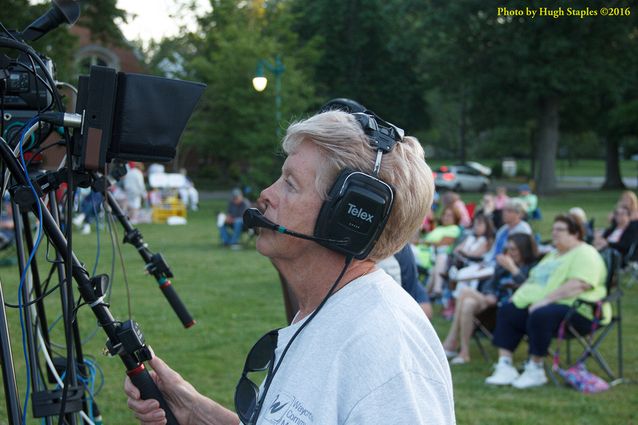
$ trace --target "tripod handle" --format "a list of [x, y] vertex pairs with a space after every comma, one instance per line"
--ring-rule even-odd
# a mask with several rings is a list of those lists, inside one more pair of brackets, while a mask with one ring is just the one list
[[194, 325], [196, 322], [190, 314], [181, 300], [178, 295], [173, 286], [168, 278], [163, 277], [158, 280], [161, 289], [164, 295], [175, 312], [178, 316], [185, 328], [188, 328]]
[[171, 410], [159, 389], [151, 377], [148, 371], [141, 363], [137, 368], [131, 371], [127, 371], [127, 373], [132, 382], [139, 390], [143, 400], [154, 399], [158, 401], [166, 416], [167, 425], [179, 425], [177, 420]]

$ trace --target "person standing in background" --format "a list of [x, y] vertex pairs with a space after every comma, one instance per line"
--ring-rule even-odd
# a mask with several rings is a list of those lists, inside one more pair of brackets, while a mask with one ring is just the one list
[[126, 194], [129, 220], [135, 225], [139, 220], [139, 212], [147, 195], [143, 172], [141, 171], [142, 163], [129, 162], [127, 167], [129, 172], [122, 178], [123, 187]]

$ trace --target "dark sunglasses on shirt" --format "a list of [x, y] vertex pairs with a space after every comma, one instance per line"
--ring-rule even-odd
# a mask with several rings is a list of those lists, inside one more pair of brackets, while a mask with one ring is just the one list
[[270, 379], [274, 361], [275, 351], [277, 346], [278, 334], [279, 329], [275, 329], [262, 336], [255, 344], [249, 352], [247, 356], [241, 377], [237, 385], [234, 398], [236, 411], [241, 421], [245, 425], [253, 425], [258, 417], [263, 400], [259, 398], [259, 386], [247, 377], [248, 373], [255, 372], [267, 371], [266, 383]]

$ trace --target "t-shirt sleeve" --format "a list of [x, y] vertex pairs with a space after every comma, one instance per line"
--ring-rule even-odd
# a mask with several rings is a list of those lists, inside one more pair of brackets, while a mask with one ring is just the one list
[[442, 382], [434, 381], [416, 373], [405, 372], [396, 376], [380, 386], [372, 390], [367, 396], [357, 403], [348, 416], [343, 425], [391, 424], [396, 425], [433, 424], [455, 424], [454, 406], [452, 397]]
[[584, 246], [585, 249], [581, 249], [577, 254], [572, 256], [571, 263], [567, 272], [566, 280], [576, 279], [584, 282], [590, 285], [594, 288], [604, 283], [604, 275], [605, 271], [604, 264], [600, 256], [596, 250], [588, 246]]

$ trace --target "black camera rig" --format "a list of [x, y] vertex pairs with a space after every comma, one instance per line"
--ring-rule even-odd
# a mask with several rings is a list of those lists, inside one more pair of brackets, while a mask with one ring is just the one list
[[[89, 75], [80, 77], [75, 112], [65, 112], [53, 78], [51, 61], [27, 45], [63, 23], [73, 24], [79, 17], [79, 3], [69, 0], [53, 0], [51, 9], [21, 32], [8, 30], [0, 24], [0, 48], [15, 52], [17, 56], [0, 55], [0, 108], [2, 112], [0, 148], [2, 196], [8, 190], [11, 196], [20, 281], [18, 306], [25, 343], [28, 383], [33, 389], [33, 417], [42, 417], [48, 425], [57, 414], [60, 422], [79, 423], [78, 411], [85, 422], [91, 423], [86, 413], [98, 409], [81, 382], [87, 375], [75, 313], [78, 307], [75, 303], [71, 282], [75, 281], [83, 302], [89, 306], [108, 338], [106, 348], [109, 354], [120, 357], [132, 381], [140, 389], [143, 399], [156, 398], [165, 411], [169, 425], [177, 423], [165, 400], [144, 366], [144, 362], [150, 359], [150, 353], [139, 325], [132, 320], [120, 321], [112, 317], [106, 297], [109, 280], [108, 275], [91, 276], [72, 251], [72, 194], [75, 187], [82, 186], [104, 194], [106, 207], [124, 228], [124, 242], [134, 245], [144, 261], [146, 269], [157, 281], [161, 290], [185, 327], [191, 327], [195, 322], [171, 285], [172, 271], [161, 254], [152, 252], [108, 190], [112, 180], [107, 172], [111, 163], [124, 160], [165, 162], [173, 159], [180, 136], [205, 87], [203, 84], [144, 75], [124, 73], [106, 67], [92, 67]], [[57, 270], [67, 358], [49, 359], [49, 380], [60, 371], [64, 373], [63, 388], [49, 389], [43, 379], [40, 356], [48, 355], [50, 346], [44, 300], [52, 291], [42, 287], [36, 254], [42, 231], [34, 241], [32, 229], [36, 222], [57, 252], [49, 277]], [[0, 284], [0, 356], [9, 425], [26, 423], [26, 401], [21, 405], [17, 387], [3, 292]], [[24, 160], [28, 153], [34, 155], [42, 150], [40, 145], [53, 128], [58, 129], [67, 152], [65, 164], [61, 164], [57, 171], [45, 172]], [[60, 223], [56, 192], [62, 183], [66, 184], [66, 206], [64, 227]], [[31, 137], [28, 147], [24, 141]]]

